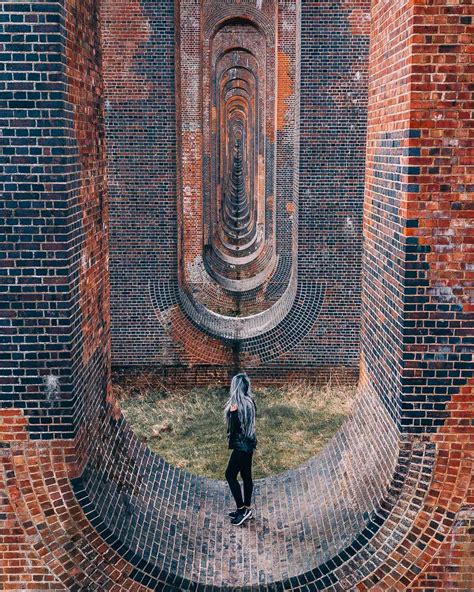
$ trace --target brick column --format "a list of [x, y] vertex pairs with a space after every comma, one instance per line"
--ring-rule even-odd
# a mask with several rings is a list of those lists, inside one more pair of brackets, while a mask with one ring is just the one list
[[468, 292], [472, 278], [472, 172], [472, 130], [468, 123], [472, 115], [472, 22], [472, 6], [469, 0], [452, 2], [436, 1], [377, 0], [373, 1], [369, 98], [369, 115], [364, 224], [363, 310], [362, 329], [362, 375], [386, 405], [399, 429], [403, 446], [419, 453], [424, 446], [434, 458], [428, 490], [406, 536], [390, 556], [394, 561], [393, 571], [386, 568], [389, 562], [360, 583], [357, 589], [467, 590], [472, 582], [472, 536], [464, 536], [472, 518], [474, 411], [472, 371], [472, 303]]
[[1, 409], [18, 409], [27, 417], [29, 433], [35, 438], [70, 438], [74, 432], [73, 414], [79, 423], [83, 420], [85, 400], [106, 390], [108, 371], [108, 325], [107, 221], [99, 32], [96, 0], [58, 2], [3, 2], [1, 6], [4, 51], [2, 76], [5, 105], [2, 111], [3, 145], [4, 150], [2, 232], [8, 237], [0, 257], [7, 297], [3, 299], [1, 318], [5, 333], [2, 350]]
[[467, 123], [471, 113], [468, 79], [472, 47], [468, 43], [471, 18], [468, 2], [390, 2], [383, 0], [373, 2], [369, 103], [368, 149], [366, 178], [364, 282], [363, 343], [364, 364], [375, 387], [403, 431], [412, 433], [433, 432], [450, 421], [449, 405], [467, 383], [472, 370], [467, 323], [472, 307], [468, 301], [470, 242], [468, 158], [469, 134]]
[[[100, 47], [96, 0], [13, 0], [0, 2], [1, 65], [0, 70], [2, 162], [0, 166], [0, 218], [2, 245], [0, 252], [1, 293], [0, 384], [0, 588], [7, 590], [71, 590], [77, 577], [80, 554], [56, 571], [61, 562], [52, 547], [63, 551], [80, 529], [63, 511], [61, 519], [53, 516], [53, 500], [72, 500], [67, 476], [81, 459], [73, 451], [73, 438], [85, 422], [90, 428], [108, 389], [109, 359], [107, 220]], [[42, 511], [36, 505], [34, 520], [26, 520], [26, 504], [36, 499], [45, 504]], [[39, 543], [38, 532], [45, 533], [45, 542]], [[30, 470], [35, 482], [26, 486]], [[57, 488], [59, 482], [64, 489], [60, 494]]]

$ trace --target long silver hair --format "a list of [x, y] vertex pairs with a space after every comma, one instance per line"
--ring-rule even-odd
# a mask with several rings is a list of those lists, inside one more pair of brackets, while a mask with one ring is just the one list
[[243, 433], [246, 437], [253, 438], [255, 435], [256, 411], [255, 403], [252, 397], [250, 379], [245, 373], [239, 373], [232, 378], [230, 389], [230, 396], [224, 408], [224, 417], [226, 422], [229, 423], [231, 405], [237, 405], [238, 414]]

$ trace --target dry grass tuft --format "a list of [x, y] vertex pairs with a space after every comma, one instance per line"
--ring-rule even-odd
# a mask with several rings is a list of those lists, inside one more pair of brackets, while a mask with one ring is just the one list
[[[123, 378], [120, 383], [114, 386], [114, 392], [125, 416], [137, 435], [148, 443], [151, 448], [171, 463], [196, 474], [222, 480], [229, 454], [222, 411], [229, 392], [223, 388], [196, 388], [189, 390], [169, 389], [153, 374], [144, 373], [137, 376]], [[322, 387], [303, 381], [289, 383], [283, 387], [255, 387], [254, 394], [258, 409], [257, 429], [258, 447], [254, 457], [254, 476], [258, 478], [281, 472], [297, 466], [318, 452], [333, 436], [349, 413], [354, 399], [356, 387], [332, 379]]]

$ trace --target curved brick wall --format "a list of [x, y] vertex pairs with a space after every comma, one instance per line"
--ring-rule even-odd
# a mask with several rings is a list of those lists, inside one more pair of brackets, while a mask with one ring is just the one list
[[[133, 578], [154, 588], [165, 582], [179, 590], [192, 589], [193, 582], [222, 588], [264, 585], [273, 590], [276, 582], [284, 581], [286, 590], [296, 587], [292, 579], [304, 573], [309, 582], [321, 580], [325, 570], [313, 574], [314, 566], [340, 565], [342, 556], [359, 568], [363, 561], [357, 541], [362, 532], [361, 549], [377, 533], [384, 517], [392, 511], [399, 491], [426, 490], [427, 484], [417, 471], [433, 464], [433, 453], [429, 445], [422, 446], [414, 460], [412, 451], [398, 451], [396, 433], [386, 412], [366, 394], [360, 408], [325, 451], [296, 470], [256, 482], [255, 495], [256, 518], [249, 529], [232, 529], [227, 518], [228, 508], [232, 507], [231, 496], [225, 483], [192, 476], [166, 463], [138, 441], [122, 419], [115, 423], [101, 424], [92, 436], [94, 443], [89, 447], [88, 462], [80, 478], [73, 481], [74, 492], [86, 515], [101, 533], [134, 568]], [[387, 490], [397, 459], [401, 469], [411, 465], [412, 483], [403, 478]], [[385, 437], [374, 443], [370, 437], [376, 426], [385, 431]], [[399, 524], [399, 532], [405, 532], [408, 525]]]
[[[2, 297], [2, 373], [0, 385], [0, 584], [4, 590], [176, 590], [414, 590], [471, 590], [473, 586], [472, 552], [474, 412], [468, 288], [470, 138], [466, 122], [470, 115], [468, 32], [473, 30], [469, 1], [445, 2], [373, 1], [364, 233], [362, 348], [360, 388], [357, 409], [325, 451], [293, 471], [257, 482], [257, 520], [247, 529], [226, 531], [222, 523], [229, 497], [222, 483], [196, 478], [171, 467], [138, 442], [124, 422], [110, 394], [109, 303], [107, 264], [107, 205], [98, 6], [95, 0], [0, 2], [5, 66], [0, 75], [7, 108], [1, 111], [6, 164], [3, 169], [5, 242], [2, 269], [7, 289]], [[153, 3], [128, 0], [121, 6], [141, 39], [152, 34], [139, 17]], [[150, 92], [137, 70], [124, 68], [123, 97]], [[364, 11], [359, 2], [346, 1], [353, 30], [359, 32]], [[134, 53], [136, 44], [123, 38], [123, 56]], [[323, 3], [306, 3], [306, 9], [316, 10], [324, 23]]]

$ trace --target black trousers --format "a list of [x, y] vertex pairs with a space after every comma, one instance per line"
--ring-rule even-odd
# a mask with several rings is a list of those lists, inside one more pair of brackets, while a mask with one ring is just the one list
[[[236, 503], [238, 509], [244, 506], [250, 506], [253, 491], [252, 470], [252, 462], [253, 452], [246, 452], [233, 450], [229, 459], [228, 465], [225, 473], [225, 477], [229, 485], [232, 494]], [[242, 492], [237, 476], [239, 472], [243, 481], [244, 495], [242, 499]]]

